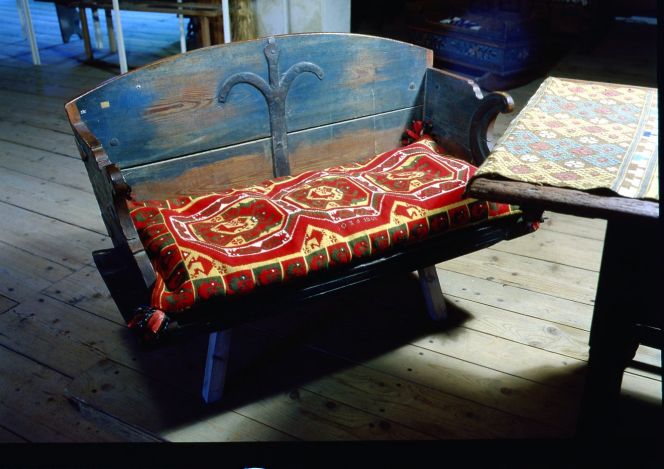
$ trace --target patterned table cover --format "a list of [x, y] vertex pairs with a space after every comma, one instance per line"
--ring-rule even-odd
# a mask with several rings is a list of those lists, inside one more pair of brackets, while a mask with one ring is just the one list
[[493, 151], [474, 176], [495, 178], [588, 191], [607, 190], [624, 197], [659, 201], [658, 176], [658, 128], [657, 89], [548, 77], [498, 141]]

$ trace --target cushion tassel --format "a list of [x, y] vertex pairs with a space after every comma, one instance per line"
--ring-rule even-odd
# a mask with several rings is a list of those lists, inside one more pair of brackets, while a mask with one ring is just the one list
[[168, 316], [161, 310], [148, 306], [137, 307], [134, 317], [128, 323], [128, 327], [138, 333], [142, 340], [148, 343], [152, 343], [158, 341], [160, 337], [167, 329], [169, 322]]
[[429, 135], [432, 129], [432, 125], [421, 120], [413, 120], [410, 128], [407, 128], [402, 136], [402, 145], [408, 145], [416, 141], [426, 137], [430, 138]]

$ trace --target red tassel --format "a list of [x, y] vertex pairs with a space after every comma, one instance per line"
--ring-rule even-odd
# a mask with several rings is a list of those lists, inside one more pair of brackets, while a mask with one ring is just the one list
[[132, 319], [127, 324], [129, 328], [137, 332], [145, 342], [154, 342], [158, 340], [160, 335], [167, 329], [169, 322], [168, 316], [161, 310], [151, 307], [140, 307], [136, 309], [136, 313]]
[[166, 319], [166, 316], [164, 312], [160, 310], [155, 310], [152, 315], [151, 314], [147, 321], [147, 326], [152, 334], [158, 334], [163, 324]]
[[425, 137], [429, 137], [428, 133], [431, 131], [431, 125], [420, 120], [413, 120], [410, 128], [406, 129], [403, 135], [402, 139], [402, 143], [404, 146]]

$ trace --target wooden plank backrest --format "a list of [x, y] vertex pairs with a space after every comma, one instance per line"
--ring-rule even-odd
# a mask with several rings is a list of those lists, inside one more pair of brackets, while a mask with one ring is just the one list
[[[252, 73], [269, 84], [268, 63], [264, 52], [268, 39], [261, 39], [201, 49], [160, 61], [109, 81], [71, 102], [83, 122], [105, 150], [110, 161], [118, 165], [138, 198], [217, 191], [229, 185], [256, 182], [272, 176], [270, 117], [265, 97], [254, 87], [242, 82], [234, 86], [223, 103], [218, 100], [222, 84], [234, 74]], [[285, 124], [291, 171], [295, 172], [352, 161], [395, 147], [404, 128], [412, 118], [422, 118], [424, 76], [432, 58], [429, 50], [393, 40], [352, 34], [302, 34], [276, 37], [279, 73], [283, 76], [292, 66], [302, 62], [313, 63], [323, 71], [322, 80], [312, 73], [301, 73], [295, 77], [285, 98]]]

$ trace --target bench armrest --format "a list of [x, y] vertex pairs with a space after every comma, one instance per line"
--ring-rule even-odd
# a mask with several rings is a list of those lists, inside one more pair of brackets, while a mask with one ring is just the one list
[[131, 189], [124, 179], [118, 166], [110, 162], [107, 154], [103, 147], [81, 119], [78, 109], [74, 102], [68, 102], [65, 107], [73, 132], [80, 155], [84, 163], [100, 208], [101, 214], [108, 232], [116, 248], [125, 248], [132, 254], [143, 277], [146, 287], [150, 287], [156, 279], [156, 275], [129, 214], [127, 202], [131, 194]]
[[493, 125], [498, 113], [511, 113], [514, 109], [514, 102], [508, 94], [501, 92], [493, 92], [485, 95], [473, 80], [448, 72], [428, 67], [425, 78], [424, 121], [432, 125], [434, 136], [440, 145], [452, 154], [471, 162], [478, 166], [485, 160], [494, 144]]

